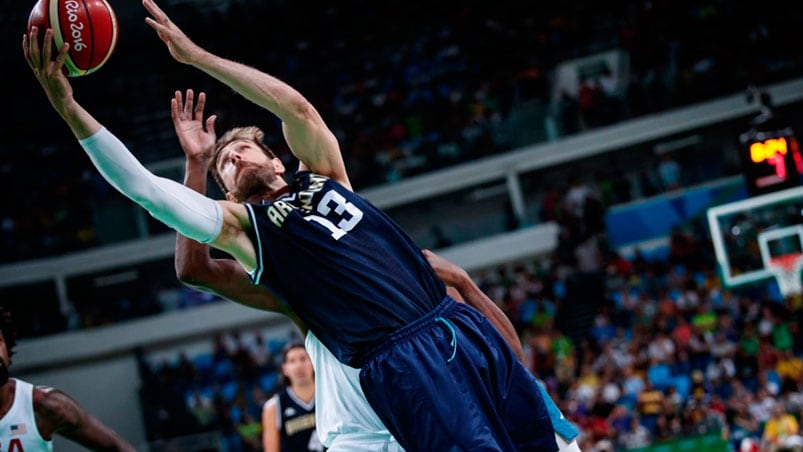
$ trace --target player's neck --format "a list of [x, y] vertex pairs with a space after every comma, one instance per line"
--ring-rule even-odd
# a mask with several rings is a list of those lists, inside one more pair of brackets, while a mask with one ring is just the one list
[[310, 403], [314, 397], [315, 386], [313, 381], [308, 382], [299, 382], [294, 384], [291, 388], [292, 391], [295, 396], [306, 403]]
[[264, 192], [251, 196], [245, 200], [245, 202], [254, 203], [259, 203], [265, 201], [272, 201], [277, 199], [290, 191], [290, 185], [283, 185], [282, 187], [276, 188], [270, 188]]
[[276, 199], [280, 197], [285, 194], [290, 192], [290, 186], [285, 184], [281, 187], [272, 191], [270, 195], [270, 199]]

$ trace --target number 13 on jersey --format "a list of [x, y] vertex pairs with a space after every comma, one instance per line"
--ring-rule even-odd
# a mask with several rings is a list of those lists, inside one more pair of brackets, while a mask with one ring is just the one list
[[[315, 222], [327, 229], [335, 240], [339, 240], [359, 223], [363, 217], [363, 212], [339, 193], [333, 190], [329, 190], [324, 193], [312, 212], [306, 214], [302, 217], [307, 221]], [[287, 216], [299, 208], [283, 200], [277, 200], [267, 210], [268, 217], [274, 225], [281, 228]]]
[[[331, 236], [336, 240], [338, 240], [355, 227], [363, 217], [363, 212], [353, 204], [349, 202], [340, 194], [334, 190], [330, 190], [325, 193], [316, 207], [316, 211], [322, 215], [310, 214], [304, 217], [308, 221], [313, 221], [325, 227], [331, 232]], [[336, 224], [328, 217], [335, 216], [339, 220]]]

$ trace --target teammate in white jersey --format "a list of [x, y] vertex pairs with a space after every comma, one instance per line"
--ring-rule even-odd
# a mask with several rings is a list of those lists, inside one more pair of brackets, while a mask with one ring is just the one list
[[0, 305], [0, 450], [7, 451], [32, 452], [53, 451], [53, 434], [58, 434], [67, 438], [92, 450], [123, 451], [137, 451], [134, 447], [128, 443], [110, 428], [88, 413], [64, 392], [49, 387], [37, 386], [19, 379], [9, 378], [9, 369], [16, 342], [16, 328], [9, 311]]
[[315, 369], [316, 388], [315, 399], [316, 406], [322, 407], [316, 410], [316, 428], [321, 443], [327, 448], [327, 452], [394, 452], [403, 450], [390, 433], [367, 402], [359, 381], [360, 370], [341, 364], [310, 330], [306, 335], [305, 346]]
[[[359, 382], [359, 370], [347, 366], [336, 359], [313, 334], [307, 333], [306, 346], [315, 367], [316, 387], [316, 429], [322, 443], [329, 452], [348, 451], [402, 451], [401, 447], [390, 434], [366, 400]], [[284, 313], [294, 320], [303, 332], [306, 328], [291, 311], [263, 286], [251, 284], [247, 272], [231, 258], [212, 259], [209, 246], [177, 234], [175, 260], [177, 276], [185, 284], [200, 290], [209, 291], [241, 304], [258, 309]], [[171, 102], [171, 115], [180, 144], [186, 156], [185, 185], [203, 194], [206, 192], [208, 167], [216, 140], [214, 115], [204, 120], [205, 94], [200, 93], [196, 102], [193, 90], [187, 90], [185, 95], [177, 90]], [[523, 358], [519, 338], [508, 318], [492, 301], [485, 296], [462, 269], [426, 250], [425, 255], [441, 278], [449, 285], [454, 286], [465, 301], [482, 312], [500, 331], [512, 346], [518, 357]], [[560, 451], [578, 451], [576, 443], [577, 430], [563, 417], [548, 395], [543, 393], [557, 433]], [[453, 289], [449, 294], [459, 300]]]

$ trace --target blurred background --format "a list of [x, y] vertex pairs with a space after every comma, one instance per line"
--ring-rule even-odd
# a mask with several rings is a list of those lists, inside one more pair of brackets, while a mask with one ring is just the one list
[[[268, 72], [290, 83], [314, 103], [339, 139], [354, 188], [392, 215], [421, 247], [434, 249], [464, 268], [510, 317], [523, 340], [531, 371], [544, 380], [566, 415], [581, 427], [583, 451], [684, 447], [688, 450], [732, 450], [761, 441], [776, 403], [798, 420], [803, 412], [803, 341], [800, 297], [782, 293], [774, 279], [758, 278], [742, 286], [725, 281], [706, 217], [708, 208], [800, 185], [800, 164], [793, 131], [803, 129], [803, 6], [794, 1], [672, 1], [464, 2], [458, 5], [428, 2], [165, 0], [159, 4], [201, 47]], [[14, 312], [21, 338], [11, 375], [61, 388], [143, 450], [259, 450], [255, 434], [262, 402], [275, 390], [281, 347], [299, 334], [283, 317], [246, 308], [179, 285], [172, 266], [174, 234], [116, 191], [98, 175], [29, 72], [19, 47], [33, 1], [5, 0], [0, 15], [6, 93], [0, 120], [0, 301]], [[148, 26], [140, 2], [109, 0], [119, 16], [120, 40], [113, 56], [98, 72], [72, 81], [77, 98], [155, 173], [181, 181], [184, 161], [170, 121], [169, 103], [174, 91], [191, 88], [208, 94], [207, 113], [219, 115], [218, 132], [233, 126], [258, 125], [268, 133], [267, 142], [292, 169], [297, 166], [282, 140], [278, 121], [198, 71], [176, 63]], [[755, 185], [762, 178], [745, 161], [749, 146], [784, 129], [790, 160], [783, 183]], [[736, 244], [724, 256], [750, 250], [750, 244]], [[60, 451], [76, 446], [57, 439]]]

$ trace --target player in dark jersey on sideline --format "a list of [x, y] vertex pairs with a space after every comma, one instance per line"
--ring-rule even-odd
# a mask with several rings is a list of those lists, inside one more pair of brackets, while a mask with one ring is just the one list
[[302, 342], [293, 342], [284, 347], [281, 374], [284, 383], [275, 395], [265, 403], [262, 415], [263, 437], [263, 445], [265, 452], [320, 452], [324, 450], [316, 432], [315, 394], [316, 384], [312, 362]]
[[144, 168], [123, 144], [75, 101], [68, 78], [61, 72], [68, 47], [65, 43], [52, 61], [53, 32], [47, 29], [40, 49], [38, 28], [22, 39], [25, 56], [53, 106], [68, 125], [99, 171], [115, 188], [148, 210], [154, 217], [188, 237], [227, 252], [249, 273], [253, 282], [267, 287], [288, 305], [341, 362], [360, 369], [360, 380], [367, 399], [387, 428], [406, 450], [557, 451], [553, 430], [538, 384], [497, 330], [479, 312], [448, 297], [444, 285], [414, 243], [389, 217], [352, 191], [336, 138], [310, 103], [294, 89], [275, 78], [247, 66], [217, 57], [194, 44], [151, 0], [142, 1], [152, 16], [146, 19], [177, 61], [195, 66], [281, 118], [287, 144], [301, 163], [291, 186], [283, 180], [283, 163], [261, 142], [261, 131], [255, 128], [234, 129], [221, 136], [211, 168], [225, 190], [227, 201], [214, 201], [171, 180], [155, 176]]
[[53, 452], [53, 437], [58, 434], [91, 450], [120, 451], [134, 452], [136, 449], [118, 434], [82, 408], [79, 404], [63, 391], [45, 386], [35, 385], [17, 378], [10, 378], [9, 371], [16, 342], [16, 327], [10, 311], [0, 305], [0, 443], [3, 451], [36, 452]]

